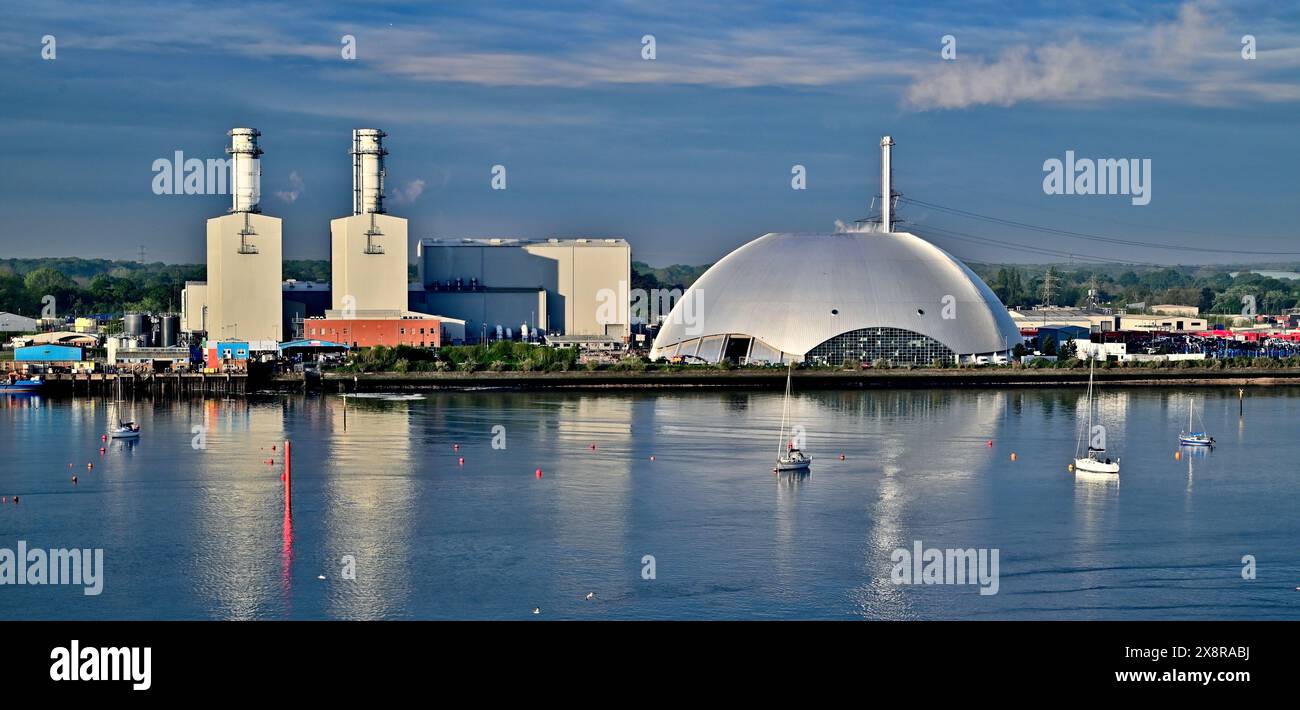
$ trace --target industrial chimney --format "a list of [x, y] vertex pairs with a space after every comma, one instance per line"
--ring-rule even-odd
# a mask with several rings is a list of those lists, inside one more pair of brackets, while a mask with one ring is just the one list
[[406, 219], [387, 214], [384, 204], [385, 157], [387, 153], [382, 144], [387, 133], [375, 128], [353, 129], [350, 153], [353, 159], [353, 202], [351, 215], [331, 220], [331, 274], [332, 312], [343, 318], [355, 318], [358, 311], [367, 311], [374, 315], [384, 312], [399, 319], [409, 306], [408, 279], [408, 224]]
[[233, 128], [228, 133], [231, 139], [231, 146], [225, 150], [231, 157], [231, 183], [232, 205], [230, 212], [258, 213], [260, 200], [260, 178], [261, 174], [259, 156], [263, 154], [258, 145], [259, 130], [251, 128]]
[[891, 152], [894, 142], [890, 136], [883, 136], [880, 143], [882, 164], [881, 183], [882, 190], [881, 231], [887, 233], [892, 232], [894, 223], [892, 212], [893, 202]]
[[383, 206], [385, 169], [384, 157], [387, 153], [382, 144], [382, 139], [387, 135], [379, 129], [354, 129], [352, 135], [353, 143], [351, 153], [353, 157], [354, 199], [354, 215], [377, 213], [381, 214], [386, 213]]

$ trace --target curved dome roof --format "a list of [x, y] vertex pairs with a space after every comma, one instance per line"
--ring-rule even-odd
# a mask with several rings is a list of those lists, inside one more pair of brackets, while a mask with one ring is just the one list
[[[881, 233], [847, 232], [806, 234], [769, 233], [733, 251], [706, 271], [678, 302], [655, 339], [651, 357], [658, 357], [674, 344], [714, 335], [747, 335], [789, 355], [801, 356], [834, 336], [857, 329], [876, 327], [896, 328], [932, 337], [959, 355], [1005, 352], [1021, 340], [1018, 329], [995, 294], [966, 266], [937, 246], [906, 232]], [[945, 303], [951, 303], [950, 318], [945, 318]]]

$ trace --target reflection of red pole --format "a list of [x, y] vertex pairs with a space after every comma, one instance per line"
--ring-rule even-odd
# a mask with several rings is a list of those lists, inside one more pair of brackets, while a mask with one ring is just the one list
[[284, 441], [284, 479], [285, 483], [284, 492], [284, 501], [286, 513], [291, 510], [291, 467], [290, 440]]

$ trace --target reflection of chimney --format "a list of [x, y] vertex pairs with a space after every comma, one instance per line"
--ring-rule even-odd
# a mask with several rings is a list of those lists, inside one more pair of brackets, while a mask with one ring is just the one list
[[260, 212], [260, 173], [259, 157], [262, 153], [256, 141], [261, 132], [252, 128], [234, 128], [227, 133], [231, 138], [231, 146], [225, 150], [231, 157], [231, 183], [232, 205], [231, 212]]
[[893, 198], [892, 181], [891, 149], [894, 143], [890, 136], [884, 136], [881, 140], [882, 177], [881, 178], [882, 193], [881, 232], [893, 232], [894, 219], [892, 213]]
[[353, 134], [353, 144], [351, 152], [353, 156], [354, 188], [354, 214], [384, 213], [383, 201], [384, 195], [384, 157], [387, 153], [382, 144], [382, 140], [386, 135], [383, 131], [376, 129], [354, 129]]

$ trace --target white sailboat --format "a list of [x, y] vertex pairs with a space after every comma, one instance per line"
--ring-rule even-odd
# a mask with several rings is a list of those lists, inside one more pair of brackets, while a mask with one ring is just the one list
[[1179, 437], [1180, 445], [1189, 446], [1213, 447], [1215, 443], [1214, 438], [1204, 431], [1193, 431], [1194, 402], [1189, 402], [1189, 420], [1187, 430], [1181, 432]]
[[111, 430], [109, 436], [114, 439], [138, 439], [140, 435], [140, 428], [138, 424], [133, 421], [123, 422], [119, 420], [117, 427]]
[[786, 388], [784, 397], [779, 449], [774, 471], [807, 471], [812, 463], [812, 457], [806, 455], [800, 449], [795, 447], [793, 439], [787, 442], [785, 428], [792, 387], [792, 378], [793, 362], [788, 368]]
[[[1108, 457], [1104, 457], [1105, 449], [1092, 447], [1091, 439], [1093, 423], [1094, 402], [1093, 404], [1095, 359], [1090, 358], [1090, 368], [1087, 395], [1088, 421], [1087, 428], [1082, 433], [1076, 448], [1076, 455], [1073, 466], [1074, 471], [1083, 473], [1100, 474], [1118, 474], [1120, 469], [1118, 458], [1113, 461]], [[1086, 439], [1087, 443], [1086, 455], [1082, 453], [1083, 444]]]

